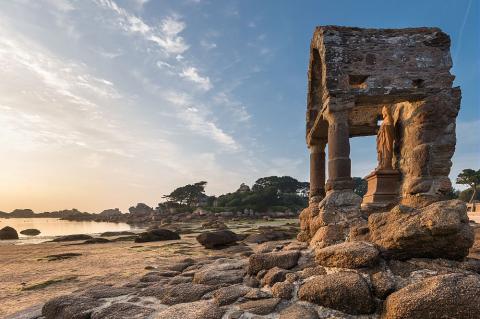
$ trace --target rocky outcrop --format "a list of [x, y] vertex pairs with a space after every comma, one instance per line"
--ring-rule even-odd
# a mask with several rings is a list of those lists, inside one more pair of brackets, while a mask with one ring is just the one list
[[17, 231], [13, 228], [9, 226], [7, 226], [1, 229], [0, 230], [0, 240], [12, 240], [20, 238], [18, 236], [18, 235]]
[[371, 243], [363, 242], [347, 242], [320, 249], [316, 249], [316, 262], [320, 265], [328, 267], [351, 268], [369, 267], [375, 265], [379, 260], [379, 251]]
[[135, 242], [137, 243], [150, 242], [157, 241], [176, 240], [180, 239], [180, 236], [176, 233], [172, 231], [167, 229], [163, 229], [159, 228], [160, 229], [153, 229], [143, 233], [139, 234], [137, 238], [135, 238]]
[[239, 306], [240, 309], [245, 311], [251, 313], [258, 315], [266, 315], [275, 311], [276, 306], [279, 304], [280, 300], [279, 298], [267, 298], [269, 299], [264, 299], [248, 301], [241, 304]]
[[52, 242], [66, 242], [73, 241], [88, 240], [93, 238], [92, 236], [84, 234], [71, 234], [73, 235], [69, 235], [58, 237], [52, 240]]
[[196, 237], [197, 241], [201, 244], [208, 249], [212, 249], [224, 247], [230, 245], [235, 244], [237, 240], [237, 235], [233, 232], [229, 230], [218, 230], [220, 231], [204, 232]]
[[279, 319], [318, 319], [318, 313], [311, 307], [299, 304], [294, 304], [290, 306], [281, 311]]
[[382, 317], [384, 319], [417, 318], [427, 319], [446, 318], [466, 319], [477, 318], [480, 313], [480, 277], [477, 275], [465, 275], [456, 273], [438, 276], [428, 278], [420, 282], [409, 285], [402, 289], [390, 295], [387, 299], [385, 305], [385, 311]]
[[251, 255], [249, 258], [248, 273], [251, 274], [257, 274], [261, 270], [266, 270], [270, 269], [274, 267], [278, 267], [284, 269], [290, 269], [297, 265], [300, 254], [298, 251], [281, 251], [283, 252], [260, 253]]
[[263, 277], [261, 282], [262, 286], [267, 285], [272, 287], [275, 283], [284, 281], [288, 272], [285, 270], [278, 267], [273, 267], [267, 271]]
[[321, 248], [346, 241], [349, 235], [350, 228], [357, 227], [367, 223], [360, 210], [360, 206], [362, 198], [350, 190], [342, 190], [338, 191], [333, 191], [328, 193], [325, 198], [318, 203], [312, 201], [309, 206], [300, 213], [300, 223], [301, 231], [296, 238], [302, 241], [309, 242], [311, 246]]
[[272, 241], [285, 240], [294, 238], [296, 235], [296, 229], [291, 231], [284, 229], [277, 228], [271, 227], [260, 229], [260, 232], [248, 235], [244, 241], [248, 243], [256, 243], [258, 244], [267, 242]]
[[40, 230], [36, 229], [27, 229], [20, 231], [20, 235], [21, 234], [29, 236], [36, 236], [40, 234], [41, 233]]
[[399, 205], [389, 212], [372, 214], [369, 218], [370, 239], [380, 248], [382, 255], [387, 258], [404, 259], [417, 257], [434, 258], [461, 259], [468, 255], [469, 248], [473, 245], [474, 236], [468, 220], [465, 203], [458, 200], [448, 200], [434, 203], [422, 209], [415, 209]]
[[[157, 266], [148, 268], [154, 270], [121, 287], [98, 286], [66, 296], [54, 299], [45, 305], [43, 314], [47, 319], [56, 318], [162, 318], [223, 318], [252, 318], [256, 316], [289, 319], [348, 318], [355, 316], [390, 319], [405, 318], [474, 318], [478, 313], [480, 281], [480, 261], [473, 259], [458, 261], [442, 259], [417, 258], [403, 261], [393, 259], [372, 261], [379, 257], [369, 251], [372, 247], [369, 243], [348, 243], [334, 250], [339, 254], [323, 254], [322, 261], [330, 266], [320, 266], [315, 263], [314, 250], [297, 242], [289, 243], [282, 241], [259, 250], [275, 251], [254, 254], [249, 257], [236, 252], [220, 251], [207, 251], [208, 255], [188, 258], [162, 259]], [[364, 260], [361, 251], [368, 255]]]
[[299, 299], [311, 302], [326, 307], [345, 312], [352, 315], [367, 314], [373, 313], [375, 309], [375, 305], [368, 283], [359, 274], [351, 272], [339, 272], [326, 275], [318, 276], [308, 281], [299, 288], [298, 295]]
[[106, 307], [94, 313], [91, 317], [91, 319], [118, 319], [122, 318], [135, 319], [142, 319], [148, 317], [153, 314], [155, 310], [151, 308], [143, 307], [136, 305], [132, 303], [125, 302], [117, 303]]
[[47, 319], [69, 318], [76, 319], [89, 319], [95, 308], [102, 304], [99, 300], [90, 297], [84, 296], [66, 295], [68, 296], [61, 296], [53, 299], [49, 301], [43, 306], [42, 311], [42, 315]]
[[220, 308], [214, 303], [210, 301], [196, 301], [198, 302], [187, 303], [183, 303], [171, 306], [161, 311], [156, 315], [155, 319], [162, 319], [166, 318], [173, 319], [187, 319], [185, 318], [194, 319], [221, 319], [225, 311], [225, 309]]

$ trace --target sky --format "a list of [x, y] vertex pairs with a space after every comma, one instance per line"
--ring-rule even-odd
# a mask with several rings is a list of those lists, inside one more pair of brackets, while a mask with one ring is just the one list
[[[141, 201], [155, 207], [162, 197], [176, 187], [202, 180], [208, 181], [206, 193], [218, 195], [236, 190], [242, 181], [250, 185], [261, 176], [289, 175], [304, 181], [308, 180], [308, 151], [305, 144], [306, 89], [310, 39], [316, 25], [338, 25], [381, 28], [436, 26], [451, 36], [454, 81], [462, 90], [462, 102], [457, 124], [457, 150], [453, 160], [452, 179], [464, 168], [480, 169], [480, 150], [478, 140], [480, 92], [480, 13], [479, 0], [368, 1], [204, 0], [13, 0], [0, 2], [0, 164], [0, 211], [10, 211], [16, 208], [30, 208], [37, 212], [73, 208], [91, 212], [117, 207], [125, 212], [131, 206]], [[352, 176], [365, 176], [376, 166], [375, 137], [351, 139]]]

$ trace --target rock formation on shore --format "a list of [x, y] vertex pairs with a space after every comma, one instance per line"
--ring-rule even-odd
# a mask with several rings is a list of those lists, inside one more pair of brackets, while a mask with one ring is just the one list
[[9, 226], [3, 227], [5, 228], [0, 229], [0, 240], [8, 240], [17, 239], [19, 238], [18, 235], [17, 231], [13, 228]]

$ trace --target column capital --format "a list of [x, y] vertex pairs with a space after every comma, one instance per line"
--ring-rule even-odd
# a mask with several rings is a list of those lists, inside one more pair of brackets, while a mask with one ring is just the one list
[[310, 145], [309, 146], [309, 150], [311, 154], [318, 153], [325, 153], [325, 150], [327, 142], [326, 140], [320, 140], [314, 144]]
[[329, 125], [333, 125], [342, 123], [348, 123], [348, 112], [346, 111], [329, 111], [324, 114], [324, 118], [328, 121]]

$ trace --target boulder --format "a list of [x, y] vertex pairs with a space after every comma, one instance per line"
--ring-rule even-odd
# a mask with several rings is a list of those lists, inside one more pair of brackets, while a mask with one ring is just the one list
[[459, 200], [448, 200], [434, 203], [422, 209], [414, 209], [399, 205], [388, 212], [371, 214], [368, 221], [371, 241], [378, 246], [385, 257], [402, 260], [416, 257], [425, 258], [436, 258], [461, 259], [467, 256], [474, 241], [474, 235], [469, 223], [465, 203]]
[[308, 301], [319, 305], [341, 311], [352, 315], [369, 314], [375, 312], [375, 304], [370, 291], [368, 283], [357, 273], [344, 271], [325, 275], [317, 276], [303, 284], [298, 291], [298, 296], [300, 300]]
[[151, 314], [155, 312], [156, 309], [139, 306], [131, 303], [123, 302], [119, 302], [111, 305], [93, 313], [90, 319], [141, 319], [148, 318]]
[[313, 307], [308, 307], [308, 306], [297, 303], [295, 303], [281, 311], [279, 319], [319, 319], [318, 314]]
[[254, 254], [249, 257], [249, 263], [247, 272], [250, 274], [257, 274], [261, 270], [267, 270], [272, 268], [276, 266], [283, 269], [290, 269], [296, 266], [300, 255], [300, 251], [282, 251], [280, 252], [262, 253]]
[[220, 231], [205, 232], [201, 234], [196, 237], [197, 241], [207, 249], [212, 249], [224, 247], [230, 245], [235, 244], [237, 240], [237, 235], [233, 232], [229, 230], [218, 230]]
[[388, 295], [395, 291], [396, 287], [395, 279], [392, 274], [385, 271], [380, 271], [371, 275], [370, 279], [371, 279], [372, 288], [374, 295], [381, 299], [385, 299]]
[[170, 305], [181, 303], [186, 303], [200, 300], [202, 296], [211, 291], [215, 289], [215, 287], [207, 285], [191, 283], [182, 283], [165, 289], [165, 291], [161, 299], [162, 303]]
[[212, 263], [205, 265], [199, 269], [194, 271], [193, 278], [193, 282], [198, 283], [210, 285], [231, 284], [241, 283], [243, 281], [243, 277], [245, 273], [246, 259], [239, 260], [228, 258], [219, 258]]
[[73, 234], [71, 235], [61, 236], [56, 238], [51, 241], [54, 242], [64, 242], [73, 241], [88, 240], [93, 238], [92, 236], [84, 234]]
[[226, 309], [220, 307], [213, 302], [209, 301], [196, 301], [198, 302], [182, 303], [177, 305], [171, 306], [165, 309], [160, 311], [155, 317], [157, 319], [187, 319], [221, 319]]
[[159, 228], [157, 229], [153, 229], [143, 233], [139, 234], [135, 241], [137, 243], [150, 242], [157, 241], [176, 240], [180, 239], [180, 236], [176, 233], [170, 230], [166, 229]]
[[61, 296], [50, 300], [43, 306], [42, 311], [42, 315], [47, 319], [58, 319], [62, 318], [75, 319], [90, 319], [91, 315], [95, 308], [99, 307], [102, 303], [98, 300], [94, 299], [90, 297], [84, 297], [72, 295], [68, 295], [64, 296]]
[[295, 238], [296, 232], [291, 232], [279, 229], [270, 229], [268, 230], [262, 230], [261, 232], [248, 235], [244, 241], [248, 243], [255, 243], [259, 244], [271, 241], [275, 241], [284, 240]]
[[385, 309], [382, 315], [382, 319], [419, 318], [425, 319], [444, 318], [467, 319], [474, 318], [478, 318], [480, 313], [480, 276], [476, 275], [452, 274], [447, 274], [428, 278], [416, 283], [407, 286], [391, 294], [387, 299], [385, 303]]
[[320, 266], [316, 266], [312, 267], [308, 267], [303, 269], [302, 271], [298, 272], [297, 273], [301, 279], [305, 279], [313, 276], [324, 275], [326, 274], [326, 271], [324, 267]]
[[261, 281], [262, 285], [263, 286], [267, 285], [272, 287], [275, 283], [285, 281], [287, 273], [289, 273], [287, 271], [278, 267], [273, 267], [266, 272]]
[[18, 236], [18, 235], [17, 231], [13, 228], [9, 226], [3, 227], [5, 228], [0, 229], [0, 240], [11, 240], [20, 238]]
[[37, 229], [26, 229], [21, 231], [20, 230], [20, 234], [26, 235], [29, 236], [36, 236], [40, 234], [41, 232]]
[[207, 270], [196, 272], [193, 278], [193, 282], [196, 283], [210, 285], [233, 284], [235, 284], [243, 282], [243, 277], [246, 272], [242, 269], [220, 270], [216, 271], [213, 269], [205, 269]]
[[82, 293], [82, 296], [89, 297], [96, 299], [107, 298], [113, 298], [130, 294], [135, 292], [134, 288], [128, 287], [116, 287], [105, 285], [98, 285], [89, 288]]
[[111, 242], [111, 241], [105, 238], [98, 237], [96, 238], [88, 239], [81, 244], [96, 244], [107, 243]]
[[272, 289], [272, 295], [277, 298], [286, 299], [291, 299], [294, 291], [295, 286], [291, 283], [287, 282], [278, 282], [273, 285]]
[[204, 229], [226, 229], [228, 228], [226, 224], [224, 222], [217, 220], [210, 220], [212, 221], [207, 221], [203, 223], [202, 223], [201, 227]]
[[338, 244], [319, 249], [316, 249], [316, 262], [320, 265], [327, 267], [352, 268], [350, 269], [365, 267], [370, 267], [376, 264], [379, 259], [379, 251], [371, 243], [363, 242], [347, 242]]
[[259, 315], [266, 315], [271, 313], [275, 311], [276, 306], [278, 305], [281, 300], [282, 299], [276, 298], [267, 298], [269, 299], [264, 299], [254, 300], [248, 301], [241, 304], [239, 304], [239, 308], [244, 311]]
[[242, 297], [249, 292], [252, 288], [248, 287], [244, 285], [231, 285], [231, 286], [218, 289], [213, 294], [214, 302], [220, 306], [227, 305], [233, 303], [237, 300]]

